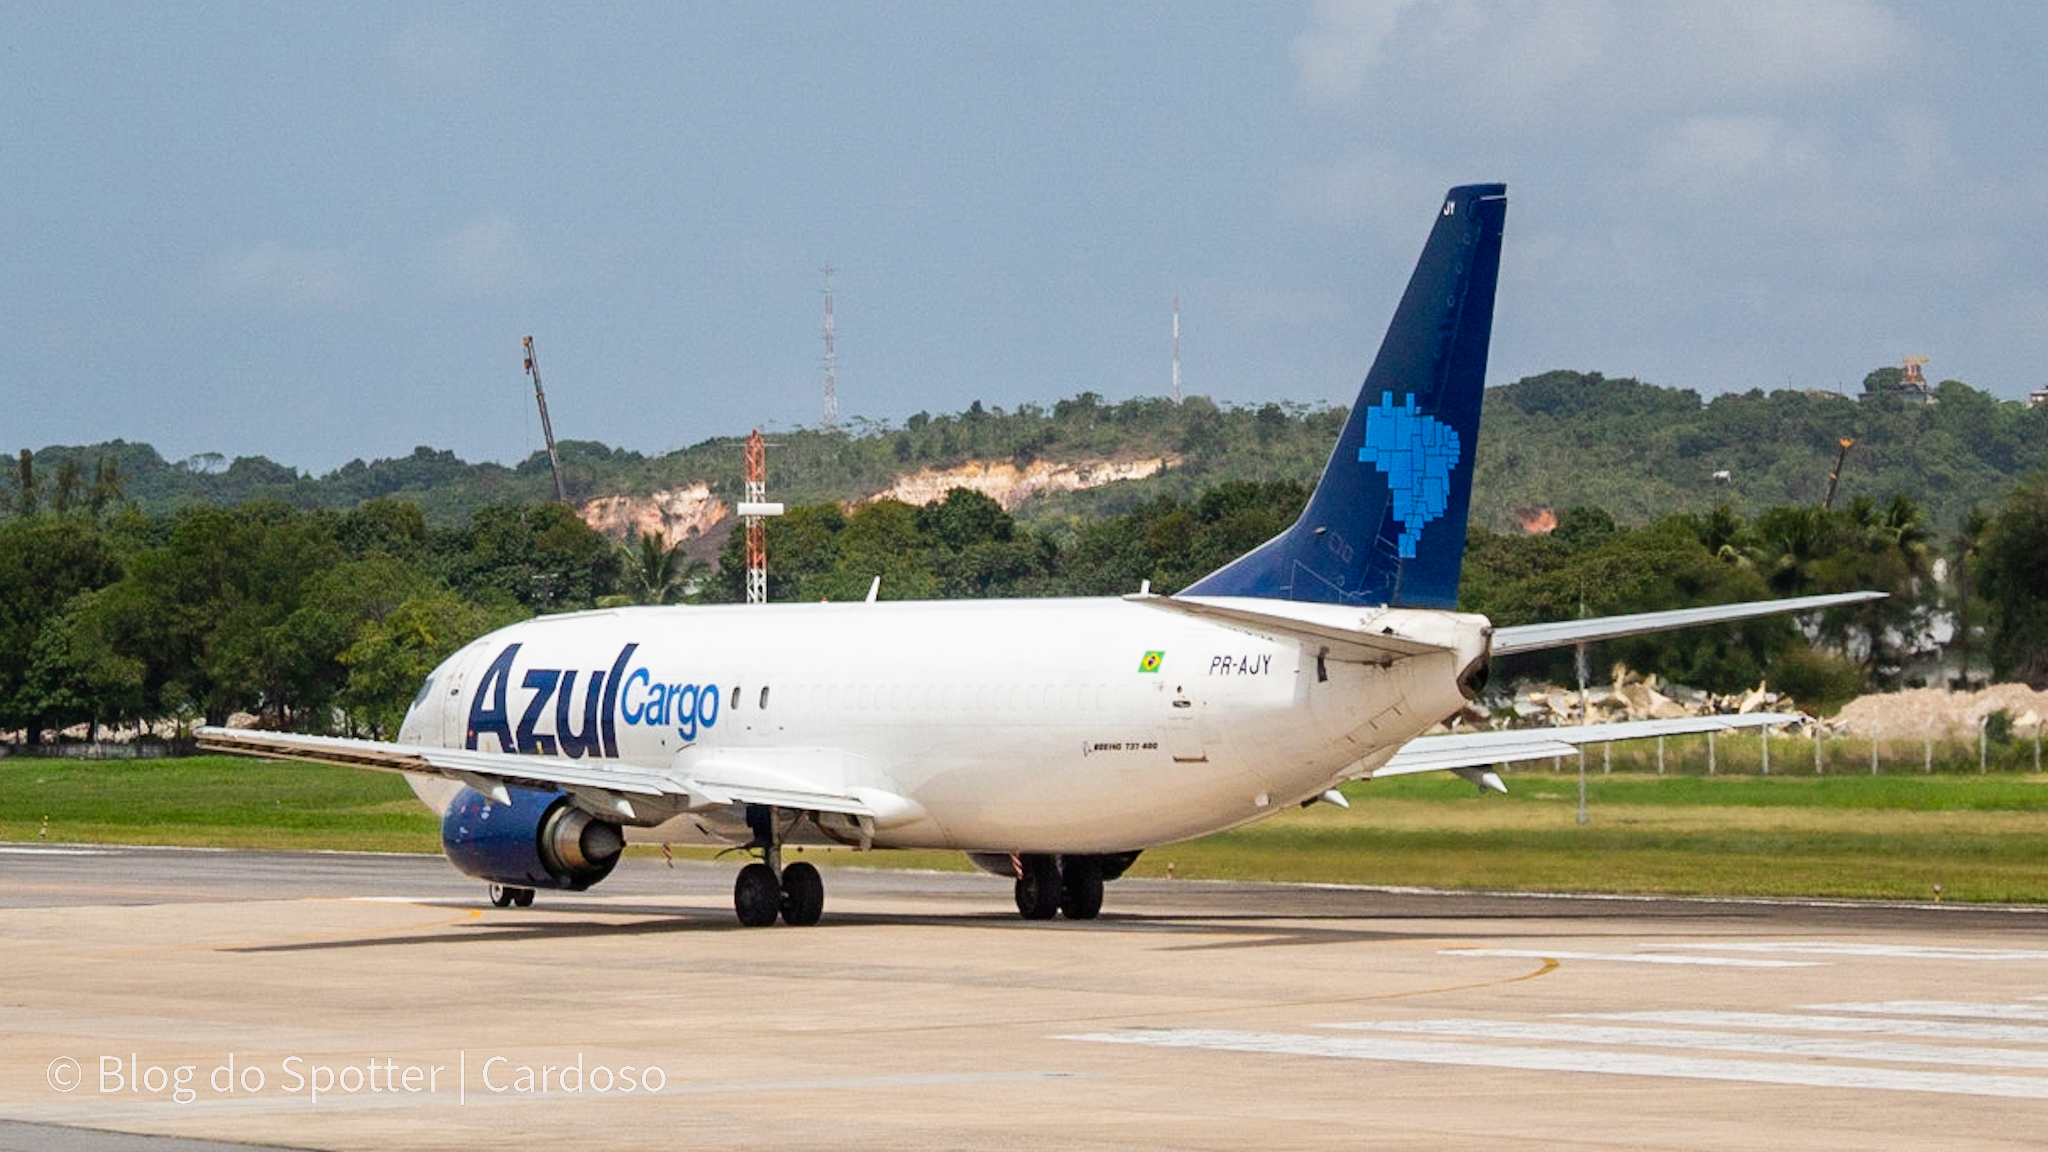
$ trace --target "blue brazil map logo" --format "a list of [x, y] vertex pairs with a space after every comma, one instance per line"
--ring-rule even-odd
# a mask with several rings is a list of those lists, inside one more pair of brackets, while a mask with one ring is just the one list
[[1400, 558], [1414, 558], [1424, 526], [1446, 513], [1450, 491], [1450, 473], [1459, 464], [1461, 445], [1457, 431], [1417, 409], [1413, 394], [1407, 394], [1400, 405], [1395, 405], [1392, 392], [1384, 392], [1379, 404], [1368, 410], [1363, 447], [1359, 451], [1360, 463], [1370, 463], [1387, 478], [1392, 500], [1390, 512], [1404, 526], [1397, 543]]

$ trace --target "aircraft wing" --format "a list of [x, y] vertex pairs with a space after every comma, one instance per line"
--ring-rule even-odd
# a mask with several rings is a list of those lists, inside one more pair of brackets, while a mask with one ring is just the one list
[[593, 808], [638, 822], [633, 797], [668, 801], [647, 806], [654, 811], [744, 803], [861, 816], [894, 815], [907, 800], [867, 789], [863, 798], [811, 786], [797, 773], [768, 774], [743, 765], [706, 761], [703, 771], [665, 772], [618, 762], [398, 744], [369, 740], [207, 727], [196, 732], [201, 749], [267, 758], [323, 763], [370, 770], [440, 776], [459, 781], [501, 803], [509, 803], [508, 787], [566, 791]]
[[1496, 656], [1569, 646], [1580, 643], [1686, 627], [1734, 621], [1788, 612], [1798, 612], [1885, 598], [1887, 593], [1863, 591], [1748, 602], [1518, 626], [1497, 627], [1493, 633], [1492, 652]]
[[1574, 753], [1580, 745], [1671, 735], [1693, 734], [1780, 725], [1804, 719], [1792, 713], [1752, 713], [1436, 735], [1419, 737], [1406, 744], [1387, 762], [1368, 774], [1376, 778], [1432, 771], [1455, 771], [1498, 791], [1505, 791], [1496, 777], [1490, 782], [1480, 781], [1481, 770], [1494, 765], [1550, 758]]

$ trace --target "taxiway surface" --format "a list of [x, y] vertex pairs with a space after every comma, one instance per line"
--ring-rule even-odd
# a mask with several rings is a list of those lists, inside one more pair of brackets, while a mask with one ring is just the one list
[[827, 869], [827, 920], [816, 929], [739, 929], [729, 909], [732, 867], [634, 858], [592, 894], [542, 894], [535, 908], [496, 910], [439, 858], [0, 845], [0, 1146], [174, 1151], [220, 1141], [321, 1149], [595, 1145], [610, 1148], [1549, 1148], [2008, 1149], [2040, 1147], [2048, 1130], [2048, 916], [2041, 911], [1484, 896], [1291, 886], [1119, 881], [1098, 922], [1026, 924], [1014, 917], [1005, 883], [986, 877]]

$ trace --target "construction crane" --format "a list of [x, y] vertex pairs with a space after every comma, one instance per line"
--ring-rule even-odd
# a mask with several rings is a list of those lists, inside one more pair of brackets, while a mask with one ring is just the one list
[[523, 337], [525, 371], [531, 376], [535, 390], [541, 423], [551, 468], [556, 500], [564, 504], [569, 503], [564, 482], [562, 470], [546, 402], [532, 335]]
[[1847, 452], [1852, 448], [1855, 442], [1853, 438], [1843, 437], [1838, 440], [1839, 448], [1838, 457], [1834, 467], [1829, 476], [1829, 485], [1823, 505], [1823, 512], [1831, 510], [1833, 500], [1835, 497], [1839, 481], [1846, 459]]

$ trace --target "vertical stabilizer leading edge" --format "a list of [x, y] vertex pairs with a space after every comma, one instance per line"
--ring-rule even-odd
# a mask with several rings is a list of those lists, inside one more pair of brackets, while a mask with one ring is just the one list
[[1189, 595], [1250, 597], [1338, 604], [1383, 604], [1420, 608], [1456, 607], [1506, 206], [1504, 184], [1453, 187], [1438, 210], [1436, 221], [1331, 458], [1299, 520], [1285, 532], [1184, 590]]

